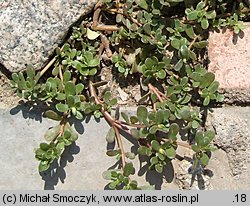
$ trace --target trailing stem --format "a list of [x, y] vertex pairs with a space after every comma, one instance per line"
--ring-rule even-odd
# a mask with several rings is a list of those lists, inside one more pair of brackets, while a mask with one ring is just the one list
[[[101, 113], [102, 113], [104, 117], [113, 128], [115, 132], [115, 134], [119, 149], [121, 150], [121, 155], [122, 165], [123, 173], [126, 163], [125, 158], [125, 154], [124, 149], [121, 138], [119, 131], [119, 129], [123, 129], [125, 131], [121, 124], [116, 120], [106, 111], [102, 108], [101, 109]], [[90, 95], [94, 97], [95, 99], [96, 104], [101, 104], [101, 102], [97, 95], [94, 87], [92, 82], [90, 80], [89, 85]]]

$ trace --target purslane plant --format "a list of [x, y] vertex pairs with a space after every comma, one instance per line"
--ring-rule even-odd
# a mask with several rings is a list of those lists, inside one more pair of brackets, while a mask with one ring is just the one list
[[[29, 66], [26, 73], [13, 74], [11, 84], [19, 96], [32, 102], [41, 101], [46, 103], [50, 109], [44, 111], [44, 116], [59, 122], [58, 126], [49, 129], [44, 136], [47, 143], [41, 143], [36, 152], [35, 156], [39, 162], [39, 172], [48, 170], [51, 164], [60, 158], [64, 149], [78, 139], [78, 135], [70, 125], [69, 117], [81, 120], [88, 115], [93, 115], [97, 118], [105, 118], [109, 123], [111, 127], [106, 137], [108, 143], [116, 143], [117, 148], [107, 151], [107, 155], [116, 157], [119, 164], [117, 168], [103, 172], [103, 177], [110, 181], [109, 188], [114, 189], [153, 189], [152, 186], [138, 186], [136, 181], [131, 179], [131, 175], [136, 174], [132, 162], [138, 156], [144, 156], [148, 161], [148, 169], [162, 173], [166, 164], [176, 158], [176, 150], [179, 146], [188, 148], [193, 151], [191, 174], [202, 174], [209, 161], [210, 155], [216, 148], [211, 144], [216, 132], [206, 129], [202, 116], [207, 108], [212, 104], [218, 102], [223, 102], [223, 96], [218, 92], [219, 84], [215, 79], [215, 75], [207, 70], [204, 64], [208, 33], [210, 29], [229, 26], [238, 34], [243, 28], [243, 24], [238, 19], [244, 18], [249, 11], [243, 1], [218, 1], [208, 0], [204, 1], [172, 0], [141, 0], [135, 1], [127, 0], [115, 1], [105, 0], [98, 3], [95, 8], [93, 18], [86, 18], [79, 27], [73, 27], [71, 36], [61, 48], [57, 48], [55, 58], [42, 71], [36, 71]], [[125, 78], [134, 75], [140, 75], [140, 84], [144, 94], [137, 104], [138, 105], [136, 115], [130, 116], [120, 111], [116, 99], [109, 90], [102, 94], [98, 92], [98, 87], [107, 83], [98, 80], [103, 67], [109, 68]], [[127, 133], [138, 142], [139, 146], [135, 153], [125, 151], [121, 132]], [[181, 140], [180, 133], [185, 133], [188, 137], [186, 141]], [[111, 108], [117, 108], [114, 118], [111, 114]]]

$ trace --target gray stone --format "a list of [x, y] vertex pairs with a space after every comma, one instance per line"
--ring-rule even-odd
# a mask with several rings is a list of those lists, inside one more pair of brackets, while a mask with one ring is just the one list
[[175, 181], [177, 185], [178, 185], [180, 189], [190, 190], [212, 190], [213, 188], [210, 182], [210, 177], [206, 175], [197, 175], [194, 177], [190, 174], [187, 172], [192, 165], [189, 161], [184, 160], [178, 163], [178, 172], [176, 172], [176, 179]]
[[[78, 122], [74, 122], [75, 129], [81, 134], [75, 145], [70, 146], [64, 153], [62, 160], [59, 161], [59, 165], [53, 164], [53, 170], [39, 174], [37, 169], [38, 163], [34, 157], [34, 148], [38, 147], [40, 143], [44, 141], [43, 136], [47, 129], [58, 123], [41, 117], [42, 107], [39, 106], [40, 109], [32, 109], [27, 105], [10, 108], [0, 109], [0, 125], [1, 137], [0, 150], [2, 154], [0, 157], [0, 189], [58, 189], [62, 190], [99, 189], [103, 189], [108, 182], [102, 178], [102, 172], [116, 164], [115, 158], [108, 157], [105, 153], [108, 147], [105, 138], [109, 126], [103, 118], [97, 123], [93, 118], [88, 121], [83, 121], [83, 126]], [[192, 151], [186, 148], [179, 147], [177, 153], [186, 159], [181, 161], [177, 159], [168, 164], [162, 175], [152, 171], [147, 171], [145, 166], [147, 162], [142, 159], [140, 161], [136, 158], [133, 162], [136, 169], [136, 174], [132, 177], [139, 182], [139, 185], [145, 185], [147, 181], [158, 189], [244, 189], [249, 188], [249, 174], [245, 168], [245, 163], [249, 163], [249, 141], [246, 130], [249, 128], [248, 122], [249, 118], [249, 109], [236, 108], [230, 109], [226, 108], [218, 109], [214, 109], [214, 116], [209, 118], [209, 121], [214, 120], [213, 126], [217, 129], [217, 134], [216, 144], [222, 148], [212, 154], [212, 157], [207, 167], [211, 174], [203, 176], [203, 183], [195, 179], [192, 186], [190, 184], [193, 177], [187, 172], [191, 164], [187, 159], [192, 157]], [[122, 139], [126, 151], [135, 150], [137, 146], [135, 141], [127, 136]], [[130, 107], [121, 110], [131, 115], [135, 114], [135, 109]], [[241, 119], [246, 119], [246, 124], [240, 125]], [[240, 138], [234, 145], [235, 138]], [[240, 139], [245, 135], [246, 140]], [[227, 119], [231, 119], [235, 126]], [[238, 171], [238, 176], [234, 174]], [[238, 141], [242, 141], [241, 145]]]
[[60, 163], [59, 167], [53, 171], [44, 173], [41, 177], [38, 172], [38, 162], [34, 157], [34, 148], [38, 147], [40, 142], [44, 142], [43, 136], [49, 127], [54, 126], [57, 122], [46, 119], [42, 119], [38, 110], [29, 110], [29, 107], [17, 107], [10, 110], [0, 110], [0, 121], [1, 139], [0, 150], [5, 153], [0, 158], [0, 165], [1, 169], [0, 180], [0, 189], [75, 189], [103, 189], [107, 182], [102, 177], [102, 172], [114, 164], [114, 159], [105, 155], [106, 150], [105, 135], [109, 127], [105, 121], [97, 123], [93, 119], [82, 127], [79, 124], [75, 124], [80, 133], [84, 133], [80, 138], [75, 145], [70, 146], [64, 154], [64, 158]]
[[48, 60], [49, 57], [57, 46], [62, 42], [70, 26], [78, 20], [83, 15], [89, 13], [97, 1], [98, 0], [75, 0], [71, 1], [63, 0], [47, 0], [43, 1], [33, 0], [17, 0], [13, 1], [9, 0], [0, 0], [0, 63], [4, 65], [10, 72], [19, 71], [25, 68], [27, 64], [33, 65], [36, 69], [40, 69]]
[[250, 107], [224, 107], [222, 108], [217, 108], [213, 109], [213, 113], [210, 114], [208, 118], [207, 124], [211, 125], [215, 128], [216, 132], [215, 144], [220, 148], [226, 152], [229, 160], [229, 164], [231, 172], [234, 178], [237, 182], [237, 184], [242, 185], [243, 188], [249, 188], [250, 184], [250, 175], [249, 171], [250, 167]]
[[[192, 175], [188, 173], [189, 169], [192, 165], [187, 158], [182, 161], [177, 161], [175, 167], [175, 183], [178, 185], [179, 189], [198, 190], [214, 190], [212, 189], [221, 190], [225, 190], [248, 189], [247, 185], [239, 184], [237, 180], [235, 180], [230, 168], [229, 163], [228, 157], [226, 152], [220, 149], [213, 153], [208, 165], [205, 170], [205, 174], [193, 177]], [[191, 150], [186, 150], [183, 155], [185, 157], [191, 157], [193, 153], [189, 151]], [[244, 179], [243, 181], [248, 181], [248, 179]]]
[[[116, 163], [116, 159], [106, 155], [107, 147], [105, 136], [110, 127], [103, 118], [99, 123], [92, 119], [87, 123], [83, 120], [83, 126], [78, 122], [73, 125], [81, 135], [75, 144], [71, 146], [64, 152], [62, 160], [57, 164], [52, 165], [54, 169], [49, 172], [45, 172], [40, 176], [38, 172], [38, 162], [34, 156], [34, 148], [38, 147], [40, 142], [44, 142], [43, 136], [47, 129], [57, 124], [57, 122], [41, 118], [41, 110], [33, 110], [27, 106], [18, 106], [10, 110], [6, 109], [0, 110], [0, 126], [1, 136], [0, 151], [4, 154], [0, 156], [0, 166], [1, 170], [0, 177], [0, 190], [7, 189], [53, 189], [69, 190], [92, 189], [103, 189], [108, 182], [102, 178], [102, 173]], [[137, 157], [133, 162], [137, 172], [133, 178], [137, 180], [140, 186], [147, 184], [145, 178], [158, 189], [178, 189], [177, 185], [174, 184], [172, 180], [174, 174], [170, 165], [164, 176], [152, 171], [147, 171], [144, 169], [145, 162], [140, 162]], [[130, 151], [134, 141], [122, 139], [126, 151]]]

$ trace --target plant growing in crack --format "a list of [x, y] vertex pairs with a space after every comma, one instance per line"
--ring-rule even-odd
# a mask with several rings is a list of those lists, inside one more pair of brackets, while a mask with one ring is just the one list
[[[133, 160], [139, 156], [144, 156], [148, 163], [148, 170], [154, 170], [161, 174], [166, 164], [177, 158], [177, 148], [182, 146], [193, 151], [191, 174], [200, 175], [208, 164], [211, 152], [217, 149], [212, 145], [215, 133], [204, 126], [203, 112], [217, 102], [223, 102], [223, 96], [218, 92], [219, 84], [215, 79], [215, 75], [207, 70], [204, 63], [206, 59], [207, 38], [209, 29], [231, 26], [237, 34], [243, 28], [239, 19], [244, 18], [249, 11], [241, 1], [215, 1], [211, 0], [198, 2], [188, 0], [168, 1], [157, 1], [151, 0], [133, 1], [129, 0], [117, 1], [104, 0], [97, 3], [94, 10], [92, 19], [88, 18], [78, 27], [72, 28], [72, 35], [64, 45], [56, 50], [56, 54], [49, 64], [38, 72], [29, 66], [26, 73], [13, 74], [11, 84], [19, 96], [34, 103], [38, 100], [46, 103], [50, 107], [43, 115], [60, 123], [56, 126], [49, 129], [44, 136], [47, 143], [41, 143], [35, 155], [39, 162], [39, 172], [48, 170], [53, 161], [60, 159], [63, 150], [78, 139], [78, 135], [74, 130], [70, 122], [70, 118], [75, 118], [81, 121], [88, 115], [92, 115], [96, 118], [105, 118], [110, 126], [106, 139], [108, 143], [116, 143], [116, 148], [107, 151], [107, 155], [116, 158], [118, 162], [117, 168], [108, 170], [103, 173], [103, 177], [110, 181], [109, 185], [110, 189], [152, 189], [152, 186], [140, 186], [132, 177], [136, 171], [133, 165]], [[108, 84], [104, 81], [100, 81], [100, 74], [104, 67], [115, 73], [126, 78], [136, 75], [140, 77], [139, 83], [144, 94], [137, 103], [136, 115], [128, 116], [125, 112], [120, 112], [117, 99], [113, 96], [112, 91], [100, 92], [99, 87]], [[122, 133], [126, 133], [137, 142], [139, 146], [135, 152], [127, 152], [124, 147]], [[180, 137], [183, 132], [189, 137], [183, 142]], [[114, 118], [111, 114], [112, 108], [116, 110]], [[111, 17], [107, 24], [107, 19], [103, 17]]]

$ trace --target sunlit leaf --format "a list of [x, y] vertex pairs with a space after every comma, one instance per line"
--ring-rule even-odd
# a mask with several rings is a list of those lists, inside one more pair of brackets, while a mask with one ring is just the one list
[[175, 158], [176, 154], [176, 150], [172, 147], [168, 148], [165, 150], [166, 156], [170, 159], [171, 159]]
[[203, 153], [202, 154], [202, 155], [200, 159], [202, 164], [202, 165], [206, 166], [208, 164], [209, 160], [209, 158], [207, 154]]
[[94, 40], [100, 36], [101, 35], [97, 32], [93, 31], [88, 28], [87, 29], [87, 38], [91, 40]]
[[158, 151], [160, 149], [160, 145], [158, 141], [154, 140], [151, 141], [151, 146], [153, 150]]
[[68, 111], [69, 109], [68, 105], [60, 103], [58, 103], [57, 105], [56, 103], [56, 108], [59, 112], [63, 112], [63, 113]]

